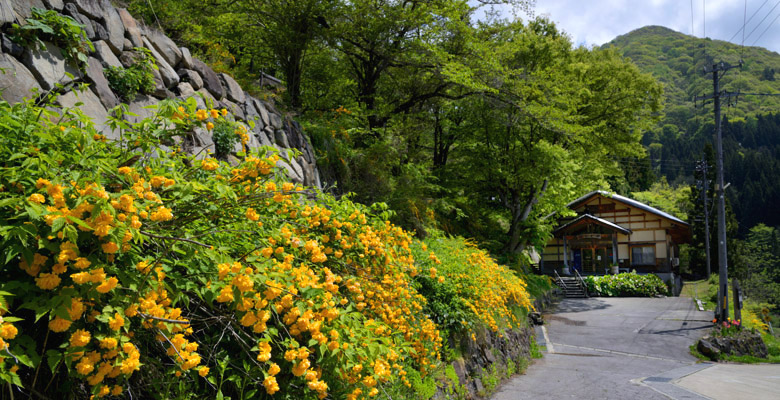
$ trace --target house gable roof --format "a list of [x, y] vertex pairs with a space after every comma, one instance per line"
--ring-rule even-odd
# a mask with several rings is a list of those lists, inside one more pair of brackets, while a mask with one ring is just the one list
[[553, 232], [556, 234], [560, 232], [566, 231], [568, 228], [573, 227], [581, 223], [594, 223], [599, 225], [604, 226], [614, 231], [627, 235], [631, 233], [631, 230], [623, 227], [614, 223], [601, 218], [599, 218], [589, 214], [583, 214], [575, 219], [557, 228]]
[[573, 201], [567, 205], [570, 209], [574, 209], [579, 205], [598, 195], [611, 199], [629, 206], [643, 210], [667, 219], [675, 223], [688, 227], [691, 227], [688, 223], [670, 214], [633, 199], [627, 198], [627, 197], [601, 190], [597, 190], [589, 193]]

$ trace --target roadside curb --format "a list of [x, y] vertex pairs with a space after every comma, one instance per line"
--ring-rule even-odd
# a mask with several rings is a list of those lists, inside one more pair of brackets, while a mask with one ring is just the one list
[[654, 376], [632, 380], [633, 383], [648, 387], [661, 394], [675, 400], [687, 399], [698, 400], [711, 400], [711, 398], [691, 391], [675, 384], [680, 379], [716, 365], [713, 363], [695, 363], [671, 370], [665, 372]]

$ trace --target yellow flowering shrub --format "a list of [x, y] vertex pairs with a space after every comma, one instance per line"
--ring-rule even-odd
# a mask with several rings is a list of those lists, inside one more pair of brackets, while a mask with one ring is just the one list
[[[199, 160], [175, 150], [165, 153], [159, 145], [190, 134], [213, 119], [226, 120], [226, 110], [197, 110], [194, 102], [162, 102], [155, 116], [133, 125], [114, 118], [109, 123], [123, 131], [121, 143], [106, 141], [76, 109], [60, 114], [28, 104], [11, 106], [0, 101], [0, 118], [8, 130], [0, 147], [0, 310], [0, 376], [23, 392], [68, 393], [82, 398], [121, 396], [129, 391], [133, 398], [201, 398], [215, 394], [253, 398], [368, 398], [382, 395], [384, 388], [407, 385], [406, 370], [413, 369], [424, 375], [437, 366], [444, 340], [419, 281], [423, 275], [437, 284], [450, 281], [475, 320], [495, 328], [518, 325], [510, 306], [530, 307], [520, 279], [514, 279], [476, 248], [464, 248], [462, 253], [415, 256], [417, 244], [410, 234], [378, 217], [379, 211], [290, 183], [278, 165], [282, 160], [271, 147], [252, 154], [239, 153], [240, 162], [233, 166], [213, 158]], [[236, 132], [244, 142], [247, 131], [238, 126]], [[448, 265], [445, 257], [456, 257], [457, 264]]]
[[460, 238], [447, 237], [434, 230], [424, 242], [415, 242], [414, 255], [423, 271], [416, 279], [418, 289], [428, 300], [426, 310], [441, 327], [453, 331], [462, 331], [476, 324], [486, 326], [495, 331], [515, 328], [525, 324], [526, 311], [533, 308], [527, 291], [525, 282], [506, 266], [497, 264], [488, 253], [467, 240]]

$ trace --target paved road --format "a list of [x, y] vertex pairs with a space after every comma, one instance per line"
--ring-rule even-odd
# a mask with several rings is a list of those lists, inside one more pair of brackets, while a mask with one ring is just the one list
[[748, 399], [752, 400], [759, 399], [780, 399], [780, 365], [774, 364], [753, 365], [741, 364], [718, 364], [694, 374], [689, 375], [679, 380], [675, 384], [713, 399], [720, 400]]
[[698, 363], [689, 353], [688, 347], [699, 337], [705, 334], [711, 325], [711, 313], [699, 312], [690, 297], [665, 298], [611, 298], [565, 299], [549, 314], [545, 315], [546, 340], [541, 328], [537, 328], [537, 341], [548, 348], [545, 356], [530, 366], [526, 374], [515, 378], [502, 386], [491, 400], [542, 399], [670, 399], [707, 399], [674, 383], [679, 379], [711, 366], [707, 363]]

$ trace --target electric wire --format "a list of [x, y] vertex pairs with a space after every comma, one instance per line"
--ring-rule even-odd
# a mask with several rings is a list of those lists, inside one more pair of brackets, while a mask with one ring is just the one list
[[755, 45], [761, 38], [772, 26], [777, 19], [780, 18], [780, 14], [778, 14], [767, 27], [759, 36], [753, 43], [751, 46]]
[[703, 32], [702, 39], [705, 39], [704, 44], [704, 55], [705, 65], [706, 63], [707, 58], [706, 56], [707, 52], [706, 31], [706, 1], [702, 0], [703, 7], [702, 11], [703, 27]]
[[752, 20], [754, 16], [758, 13], [769, 0], [765, 0], [762, 4], [747, 20], [743, 25], [742, 29], [739, 30], [727, 41], [730, 42], [742, 31], [743, 35], [743, 44], [744, 42], [744, 34], [746, 23], [748, 23]]
[[742, 32], [743, 34], [741, 46], [742, 46], [741, 50], [740, 59], [741, 61], [743, 59], [744, 51], [744, 37], [746, 21], [745, 17], [746, 17], [747, 4], [747, 0], [745, 0], [744, 3], [743, 23]]
[[[668, 164], [676, 160], [662, 160], [664, 161], [649, 164], [650, 170], [656, 170], [660, 172], [665, 172], [669, 173], [673, 172], [677, 173], [682, 172], [687, 175], [692, 174], [696, 171], [695, 163], [691, 163], [685, 166], [681, 165], [674, 165]], [[622, 166], [635, 167], [648, 167], [646, 163], [636, 160], [623, 161], [617, 160], [613, 160]]]
[[774, 10], [780, 5], [780, 1], [778, 1], [766, 15], [762, 19], [753, 29], [745, 38], [745, 39], [749, 39], [754, 32], [758, 29]]
[[[695, 166], [693, 164], [685, 165], [674, 165], [669, 163], [675, 160], [664, 160], [661, 162], [651, 162], [650, 165], [651, 168], [659, 167], [668, 170], [673, 170], [678, 171], [682, 170], [687, 171], [691, 171], [695, 170]], [[643, 162], [639, 161], [616, 161], [622, 165], [637, 167], [643, 167], [648, 165]]]
[[706, 1], [704, 0], [702, 0], [702, 10], [703, 16], [702, 14], [703, 24], [703, 33], [702, 38], [706, 38]]

